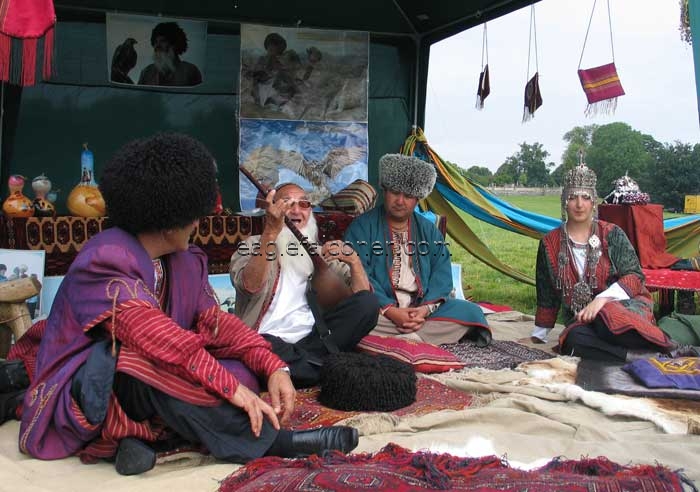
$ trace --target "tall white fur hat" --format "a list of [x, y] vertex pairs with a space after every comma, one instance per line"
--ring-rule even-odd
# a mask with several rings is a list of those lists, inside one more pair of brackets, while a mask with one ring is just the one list
[[398, 154], [386, 154], [380, 158], [379, 162], [380, 172], [379, 182], [382, 187], [395, 192], [401, 192], [407, 195], [421, 199], [427, 197], [432, 191], [436, 181], [436, 171], [433, 165], [415, 157]]

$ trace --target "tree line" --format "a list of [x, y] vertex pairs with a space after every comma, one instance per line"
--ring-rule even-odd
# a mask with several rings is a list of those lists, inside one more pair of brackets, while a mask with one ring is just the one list
[[457, 167], [464, 176], [484, 186], [512, 184], [531, 187], [560, 186], [564, 173], [579, 163], [579, 152], [583, 151], [586, 164], [595, 171], [598, 177], [597, 190], [599, 197], [605, 197], [614, 189], [614, 181], [626, 173], [639, 184], [641, 191], [648, 193], [653, 203], [663, 204], [665, 208], [679, 211], [683, 209], [685, 195], [700, 194], [700, 144], [693, 145], [676, 141], [672, 144], [658, 142], [652, 136], [639, 132], [622, 121], [605, 125], [576, 126], [562, 137], [568, 143], [559, 166], [548, 160], [549, 154], [540, 143], [521, 143], [519, 151], [508, 157], [494, 174], [485, 166], [473, 166], [466, 169]]

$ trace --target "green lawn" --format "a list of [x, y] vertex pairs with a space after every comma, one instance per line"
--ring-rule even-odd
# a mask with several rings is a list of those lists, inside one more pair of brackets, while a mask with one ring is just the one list
[[[536, 304], [534, 287], [515, 280], [493, 269], [475, 258], [460, 246], [452, 239], [448, 237], [453, 262], [461, 264], [463, 288], [466, 296], [470, 296], [476, 301], [486, 301], [496, 304], [506, 304], [521, 312], [534, 315]], [[476, 219], [467, 215], [463, 215], [467, 224], [474, 232], [492, 251], [500, 260], [514, 268], [534, 278], [538, 240], [507, 231]], [[559, 195], [533, 196], [508, 195], [502, 198], [510, 203], [522, 209], [554, 217], [560, 217], [560, 200]]]

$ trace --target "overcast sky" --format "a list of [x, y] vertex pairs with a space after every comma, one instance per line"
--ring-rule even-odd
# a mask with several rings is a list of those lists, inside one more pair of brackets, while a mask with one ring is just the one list
[[[682, 142], [696, 144], [700, 138], [691, 46], [681, 40], [679, 30], [679, 4], [677, 0], [610, 0], [612, 20], [615, 63], [626, 95], [619, 98], [616, 113], [611, 116], [585, 117], [586, 99], [579, 82], [577, 70], [593, 0], [542, 0], [535, 5], [539, 77], [543, 103], [530, 122], [522, 123], [524, 87], [527, 79], [533, 75], [535, 68], [534, 46], [531, 51], [530, 70], [527, 76], [530, 6], [488, 23], [488, 59], [492, 90], [480, 112], [475, 108], [477, 85], [481, 69], [483, 26], [473, 28], [434, 45], [431, 49], [427, 92], [425, 132], [430, 145], [442, 158], [467, 168], [476, 165], [485, 166], [494, 171], [511, 155], [518, 151], [520, 142], [541, 143], [549, 154], [548, 160], [559, 166], [565, 146], [562, 136], [575, 126], [622, 121], [664, 143]], [[581, 67], [588, 68], [612, 62], [606, 0], [598, 0]]]

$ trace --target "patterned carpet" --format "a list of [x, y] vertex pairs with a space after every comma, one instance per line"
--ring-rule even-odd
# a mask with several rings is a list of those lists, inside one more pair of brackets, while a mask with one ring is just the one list
[[395, 444], [390, 444], [375, 454], [342, 455], [336, 451], [322, 457], [312, 456], [307, 459], [286, 460], [274, 457], [260, 458], [249, 463], [232, 474], [222, 482], [219, 492], [241, 491], [261, 492], [322, 491], [372, 490], [393, 491], [449, 490], [457, 491], [580, 492], [592, 491], [603, 492], [640, 491], [651, 492], [682, 492], [685, 478], [680, 474], [660, 465], [623, 466], [612, 462], [603, 457], [578, 460], [566, 460], [556, 459], [538, 469], [526, 471], [512, 468], [503, 459], [493, 456], [474, 458], [463, 458], [426, 452], [412, 452]]
[[439, 346], [452, 353], [459, 359], [466, 364], [466, 368], [483, 368], [493, 370], [514, 368], [523, 362], [530, 361], [548, 359], [554, 357], [554, 355], [538, 349], [531, 348], [513, 341], [494, 341], [488, 347], [480, 348], [473, 342], [468, 341], [455, 344], [446, 344]]
[[[424, 378], [418, 378], [416, 402], [408, 406], [389, 413], [395, 416], [419, 416], [446, 409], [461, 410], [468, 408], [472, 401], [472, 396], [466, 393], [452, 389], [439, 382]], [[293, 430], [303, 430], [332, 425], [348, 418], [363, 414], [372, 414], [381, 412], [349, 412], [337, 410], [322, 406], [318, 401], [317, 397], [320, 391], [318, 387], [297, 390], [295, 405], [295, 410], [286, 428]], [[268, 394], [263, 394], [263, 399], [269, 402]]]

